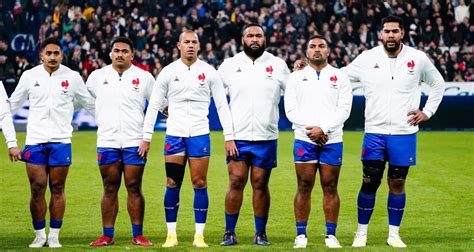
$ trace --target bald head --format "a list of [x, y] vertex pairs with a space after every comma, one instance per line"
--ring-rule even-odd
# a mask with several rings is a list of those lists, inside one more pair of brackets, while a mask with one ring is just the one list
[[199, 40], [198, 35], [193, 31], [190, 30], [182, 32], [179, 36], [179, 41], [180, 43], [183, 39], [187, 38], [185, 39], [192, 37], [190, 36], [194, 36], [196, 40]]

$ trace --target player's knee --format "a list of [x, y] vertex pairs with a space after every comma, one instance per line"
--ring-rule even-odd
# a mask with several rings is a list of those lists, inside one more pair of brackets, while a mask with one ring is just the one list
[[46, 189], [46, 184], [38, 183], [32, 183], [31, 186], [31, 194], [32, 198], [36, 199], [39, 198], [44, 197]]
[[126, 183], [126, 186], [128, 194], [134, 196], [138, 197], [141, 196], [142, 192], [141, 191], [141, 183], [137, 181], [131, 181]]
[[402, 166], [390, 165], [389, 163], [388, 174], [389, 175], [387, 175], [389, 179], [400, 180], [398, 179], [405, 180], [406, 178], [409, 170], [409, 166]]
[[51, 194], [52, 196], [57, 197], [62, 196], [64, 193], [65, 188], [65, 184], [64, 183], [52, 182], [50, 186]]
[[375, 194], [381, 183], [381, 181], [385, 167], [385, 163], [384, 161], [376, 160], [366, 160], [361, 162], [363, 162], [363, 181], [361, 189], [361, 192], [367, 194]]
[[252, 178], [252, 186], [254, 190], [268, 191], [268, 181], [265, 177], [261, 176], [262, 177], [258, 177]]
[[298, 192], [305, 195], [310, 194], [313, 188], [314, 184], [315, 183], [311, 180], [307, 179], [299, 179], [298, 182]]
[[323, 182], [322, 183], [322, 189], [324, 194], [327, 195], [336, 195], [338, 193], [337, 188], [337, 180], [329, 180], [331, 181]]
[[193, 186], [195, 189], [199, 189], [206, 188], [207, 186], [207, 182], [205, 178], [200, 177], [198, 178], [193, 178], [192, 180]]
[[185, 167], [186, 166], [175, 163], [165, 163], [166, 172], [167, 178], [167, 186], [171, 188], [175, 188], [176, 187], [180, 188], [182, 184], [184, 176], [185, 171]]
[[229, 186], [231, 190], [244, 190], [246, 184], [246, 180], [247, 178], [243, 176], [235, 175], [230, 175], [229, 180]]
[[118, 191], [120, 187], [120, 184], [115, 182], [116, 181], [104, 181], [103, 185], [104, 193], [107, 196], [111, 196], [117, 194]]

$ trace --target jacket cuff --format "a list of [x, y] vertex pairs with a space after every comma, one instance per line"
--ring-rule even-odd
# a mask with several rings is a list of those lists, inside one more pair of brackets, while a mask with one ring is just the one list
[[422, 112], [429, 118], [431, 118], [434, 113], [433, 114], [430, 110], [426, 109], [423, 109]]
[[143, 133], [143, 137], [142, 140], [149, 142], [151, 142], [152, 138], [152, 135], [154, 134], [150, 133]]
[[234, 140], [234, 138], [233, 134], [224, 134], [224, 138], [226, 142], [227, 141]]
[[11, 142], [7, 142], [8, 149], [16, 147], [18, 147], [17, 142], [18, 141], [9, 141]]
[[320, 126], [321, 129], [325, 135], [329, 134], [329, 130], [328, 126], [324, 125]]

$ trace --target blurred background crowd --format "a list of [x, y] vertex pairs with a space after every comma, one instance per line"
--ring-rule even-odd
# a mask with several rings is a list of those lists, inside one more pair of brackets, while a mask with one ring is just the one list
[[37, 52], [29, 53], [23, 49], [32, 47], [51, 35], [60, 38], [65, 55], [64, 64], [77, 71], [85, 78], [94, 70], [110, 63], [109, 53], [111, 40], [116, 36], [126, 36], [132, 39], [136, 48], [134, 64], [150, 72], [156, 77], [162, 68], [179, 57], [176, 45], [180, 32], [187, 29], [196, 30], [201, 43], [200, 58], [216, 67], [225, 59], [241, 51], [241, 29], [247, 23], [258, 23], [266, 29], [268, 51], [284, 59], [291, 68], [295, 60], [304, 58], [307, 39], [316, 34], [324, 35], [330, 42], [331, 51], [330, 64], [341, 67], [347, 64], [363, 51], [378, 45], [381, 18], [390, 15], [401, 16], [405, 22], [404, 43], [422, 50], [427, 53], [446, 81], [474, 81], [473, 44], [474, 40], [473, 5], [467, 0], [419, 0], [415, 1], [395, 0], [388, 1], [360, 0], [328, 0], [324, 1], [300, 0], [281, 1], [227, 0], [176, 1], [160, 0], [101, 0], [89, 1], [67, 0], [1, 0], [0, 5], [0, 78], [10, 92], [23, 71], [39, 63]]

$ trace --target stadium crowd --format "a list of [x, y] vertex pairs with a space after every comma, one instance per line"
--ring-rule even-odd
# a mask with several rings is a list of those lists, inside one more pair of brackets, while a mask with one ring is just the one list
[[[381, 18], [391, 14], [401, 17], [405, 22], [404, 43], [422, 50], [427, 53], [446, 81], [472, 81], [474, 77], [474, 60], [472, 56], [474, 39], [473, 5], [463, 0], [387, 1], [330, 0], [322, 1], [301, 0], [283, 1], [224, 0], [180, 1], [158, 0], [97, 0], [93, 1], [61, 0], [5, 0], [0, 3], [0, 79], [5, 83], [17, 80], [23, 71], [38, 63], [38, 58], [27, 57], [23, 54], [11, 51], [11, 34], [28, 33], [35, 24], [39, 27], [39, 42], [50, 36], [60, 37], [65, 54], [65, 65], [80, 72], [85, 79], [94, 70], [111, 63], [109, 52], [111, 39], [116, 36], [127, 36], [134, 42], [136, 49], [134, 64], [157, 76], [162, 68], [179, 57], [176, 45], [180, 32], [191, 28], [198, 33], [202, 48], [199, 57], [215, 67], [219, 66], [223, 59], [234, 55], [241, 50], [240, 32], [244, 25], [253, 22], [260, 23], [266, 30], [268, 51], [284, 59], [291, 68], [296, 59], [304, 58], [304, 46], [310, 36], [318, 34], [328, 37], [332, 50], [330, 60], [331, 65], [341, 67], [346, 65], [363, 51], [378, 45]], [[7, 87], [7, 92], [14, 91]]]

